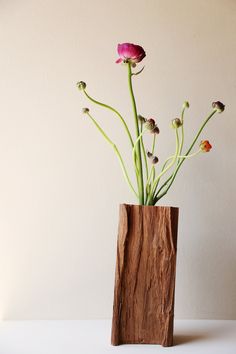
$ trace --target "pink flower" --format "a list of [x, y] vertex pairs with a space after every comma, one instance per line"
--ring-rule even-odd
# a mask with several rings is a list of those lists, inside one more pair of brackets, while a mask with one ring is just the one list
[[119, 55], [119, 59], [116, 60], [116, 63], [119, 63], [128, 61], [131, 63], [135, 63], [133, 64], [140, 62], [146, 55], [145, 51], [144, 50], [141, 46], [130, 43], [125, 43], [121, 44], [118, 44], [117, 50]]

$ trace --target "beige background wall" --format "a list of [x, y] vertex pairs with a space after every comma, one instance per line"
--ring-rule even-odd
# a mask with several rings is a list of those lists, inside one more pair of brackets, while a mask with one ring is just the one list
[[0, 5], [0, 244], [0, 314], [3, 319], [58, 319], [107, 318], [111, 317], [118, 211], [118, 204], [124, 202], [135, 202], [122, 178], [119, 165], [111, 149], [81, 113], [82, 106], [89, 106], [123, 151], [129, 147], [122, 129], [114, 116], [89, 104], [76, 89], [76, 81], [85, 80], [92, 95], [116, 106], [127, 117], [129, 124], [133, 124], [127, 87], [126, 68], [115, 64], [117, 43], [127, 41], [141, 44], [147, 52], [144, 73], [134, 81], [141, 114], [157, 117], [161, 129], [159, 151], [160, 159], [172, 153], [174, 146], [173, 132], [169, 127], [170, 120], [178, 115], [183, 101], [187, 99], [192, 104], [186, 119], [186, 133], [189, 141], [206, 113], [211, 109], [211, 102], [219, 99], [226, 104], [226, 111], [211, 122], [202, 137], [210, 140], [213, 145], [212, 152], [187, 162], [179, 175], [173, 188], [162, 204], [180, 206], [180, 214], [176, 303], [176, 317], [181, 318], [215, 318], [236, 319], [236, 311], [235, 159], [236, 29], [236, 0], [177, 0], [115, 1], [49, 0], [45, 1], [27, 0], [1, 0]]

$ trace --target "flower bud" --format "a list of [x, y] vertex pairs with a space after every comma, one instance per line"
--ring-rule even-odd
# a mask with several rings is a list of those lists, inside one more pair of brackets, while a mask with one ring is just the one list
[[158, 163], [159, 160], [157, 156], [153, 156], [152, 160], [152, 164], [154, 164]]
[[172, 120], [172, 127], [176, 129], [178, 129], [181, 125], [182, 127], [182, 121], [178, 118], [176, 118]]
[[160, 131], [157, 125], [155, 125], [154, 129], [151, 130], [151, 133], [155, 134], [159, 134], [160, 132]]
[[83, 107], [82, 112], [85, 114], [89, 113], [89, 109], [88, 108], [84, 108]]
[[77, 86], [79, 90], [85, 90], [86, 88], [86, 83], [82, 81], [81, 81], [77, 83]]
[[200, 149], [204, 152], [209, 152], [211, 150], [212, 146], [209, 142], [208, 140], [203, 140], [205, 141], [201, 141], [200, 145]]
[[147, 151], [147, 154], [148, 158], [152, 158], [153, 156], [153, 154], [149, 151]]
[[220, 113], [224, 111], [225, 107], [225, 105], [219, 101], [215, 101], [217, 102], [213, 102], [212, 105], [213, 108], [217, 109], [217, 112]]
[[185, 101], [183, 104], [183, 109], [188, 108], [190, 107], [188, 106], [190, 106], [188, 101]]
[[147, 121], [146, 118], [145, 119], [142, 115], [138, 115], [138, 119], [141, 123], [145, 123]]
[[155, 127], [155, 120], [151, 118], [149, 119], [147, 119], [145, 123], [145, 128], [149, 130], [153, 130]]

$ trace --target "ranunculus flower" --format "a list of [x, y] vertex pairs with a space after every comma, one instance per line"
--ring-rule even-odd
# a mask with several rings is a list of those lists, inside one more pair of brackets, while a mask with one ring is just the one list
[[140, 62], [146, 55], [146, 54], [144, 50], [141, 46], [130, 43], [125, 43], [121, 44], [118, 44], [117, 50], [119, 55], [119, 59], [116, 60], [116, 63], [121, 63], [123, 60], [123, 62], [128, 61], [131, 63], [135, 63], [133, 64]]
[[208, 140], [203, 140], [205, 141], [201, 141], [200, 145], [200, 149], [204, 152], [209, 152], [211, 150], [212, 146], [209, 142]]

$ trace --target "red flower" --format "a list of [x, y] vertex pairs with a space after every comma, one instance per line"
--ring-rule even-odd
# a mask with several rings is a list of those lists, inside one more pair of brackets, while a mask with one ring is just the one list
[[211, 150], [212, 146], [209, 142], [208, 140], [203, 140], [205, 141], [201, 141], [200, 145], [200, 149], [204, 152], [209, 152]]
[[141, 61], [146, 55], [146, 54], [144, 50], [141, 46], [130, 43], [124, 43], [122, 44], [118, 44], [117, 50], [119, 55], [119, 59], [116, 60], [116, 63], [121, 63], [123, 60], [123, 62], [128, 61], [131, 63], [137, 63]]

